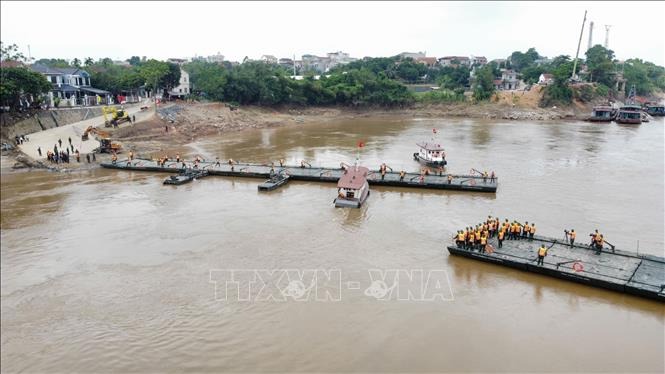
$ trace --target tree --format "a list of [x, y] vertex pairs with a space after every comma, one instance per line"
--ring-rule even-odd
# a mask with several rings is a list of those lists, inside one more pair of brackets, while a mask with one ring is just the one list
[[180, 76], [181, 76], [180, 70], [180, 66], [176, 64], [172, 63], [165, 63], [167, 67], [167, 72], [159, 81], [159, 85], [168, 91], [179, 85]]
[[65, 68], [70, 67], [70, 64], [68, 60], [57, 58], [59, 59], [41, 59], [36, 61], [35, 64], [38, 64], [54, 68]]
[[541, 106], [549, 106], [556, 103], [563, 104], [568, 104], [572, 101], [573, 93], [571, 89], [568, 85], [568, 81], [572, 73], [573, 65], [572, 61], [571, 62], [563, 63], [557, 67], [552, 71], [553, 77], [553, 83], [547, 86], [541, 99]]
[[125, 61], [129, 62], [129, 64], [133, 66], [137, 66], [140, 65], [141, 61], [142, 60], [138, 57], [140, 56], [133, 56], [127, 60]]
[[94, 60], [90, 57], [87, 57], [84, 62], [85, 66], [89, 66], [93, 64], [94, 64]]
[[624, 76], [626, 80], [626, 94], [634, 84], [638, 95], [649, 95], [658, 89], [662, 90], [665, 89], [665, 68], [661, 67], [649, 62], [645, 62], [640, 59], [629, 59], [623, 64]]
[[591, 75], [592, 81], [601, 83], [607, 86], [612, 86], [614, 82], [614, 75], [615, 67], [613, 62], [614, 54], [612, 50], [607, 49], [600, 45], [595, 45], [586, 52], [587, 60], [587, 67]]
[[169, 66], [166, 62], [162, 62], [154, 59], [149, 59], [138, 68], [139, 73], [147, 87], [152, 87], [155, 93], [159, 84], [169, 72]]
[[24, 67], [10, 67], [0, 69], [1, 79], [2, 83], [0, 86], [0, 100], [3, 106], [9, 106], [13, 108], [18, 107], [21, 99], [30, 96], [35, 100], [42, 94], [47, 92], [52, 88], [51, 85], [41, 73], [34, 72]]
[[481, 101], [489, 99], [495, 91], [494, 82], [494, 77], [491, 65], [486, 65], [476, 71], [476, 81], [474, 89], [473, 96], [476, 101]]
[[72, 66], [79, 68], [81, 67], [81, 62], [78, 58], [74, 58], [71, 63]]
[[11, 60], [12, 61], [18, 61], [25, 62], [26, 60], [25, 56], [18, 50], [18, 46], [16, 44], [6, 45], [2, 42], [0, 42], [0, 60], [3, 61]]
[[183, 66], [183, 69], [188, 72], [192, 87], [192, 91], [201, 94], [205, 94], [205, 96], [211, 99], [220, 101], [224, 99], [224, 87], [226, 83], [226, 79], [227, 69], [217, 63], [213, 63], [202, 61], [194, 61]]

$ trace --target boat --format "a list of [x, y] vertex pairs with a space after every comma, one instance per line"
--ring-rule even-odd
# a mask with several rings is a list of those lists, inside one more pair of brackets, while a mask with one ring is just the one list
[[419, 151], [413, 154], [414, 159], [420, 163], [428, 167], [444, 167], [447, 163], [445, 156], [445, 151], [443, 147], [439, 144], [423, 142], [415, 144], [419, 147]]
[[174, 175], [169, 177], [164, 180], [163, 184], [168, 185], [181, 185], [192, 181], [197, 178], [203, 177], [208, 175], [207, 170], [200, 170], [186, 169], [181, 171], [178, 175]]
[[600, 105], [602, 106], [597, 106], [593, 107], [593, 111], [591, 116], [587, 118], [587, 121], [594, 122], [610, 122], [614, 119], [615, 113], [615, 109], [610, 106], [604, 105]]
[[[464, 248], [463, 244], [446, 246], [450, 254], [549, 276], [584, 284], [657, 300], [665, 303], [665, 258], [661, 257], [620, 250], [614, 247], [604, 248], [599, 252], [588, 245], [575, 243], [572, 247], [566, 240], [537, 236], [530, 240], [504, 240], [500, 249], [496, 237], [488, 239], [488, 244], [484, 250]], [[538, 249], [542, 244], [548, 249], [542, 265], [537, 265]]]
[[280, 170], [280, 172], [272, 175], [270, 179], [267, 180], [263, 183], [257, 186], [259, 191], [271, 191], [276, 189], [286, 184], [289, 180], [289, 176], [283, 174]]
[[616, 122], [622, 124], [642, 124], [642, 111], [640, 105], [631, 104], [627, 104], [620, 107], [617, 115], [615, 119]]
[[645, 112], [651, 116], [665, 116], [665, 105], [659, 104], [654, 104], [650, 103], [645, 106]]
[[369, 169], [365, 167], [354, 165], [356, 166], [346, 166], [344, 172], [338, 181], [338, 196], [334, 201], [336, 207], [360, 208], [369, 195], [369, 185], [367, 181], [367, 177], [369, 173]]

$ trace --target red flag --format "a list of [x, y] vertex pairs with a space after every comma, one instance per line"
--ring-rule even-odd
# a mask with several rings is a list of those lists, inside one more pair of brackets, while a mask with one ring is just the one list
[[432, 130], [435, 135], [437, 132], [437, 131], [434, 127]]
[[364, 142], [360, 141], [358, 143], [358, 147], [361, 148], [365, 146]]

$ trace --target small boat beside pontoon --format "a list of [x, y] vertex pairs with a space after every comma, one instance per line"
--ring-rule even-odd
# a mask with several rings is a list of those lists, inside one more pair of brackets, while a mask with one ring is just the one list
[[208, 175], [207, 170], [200, 170], [186, 169], [181, 171], [178, 175], [174, 175], [169, 177], [164, 180], [163, 184], [168, 185], [181, 185], [192, 181], [197, 178], [203, 177]]
[[263, 183], [257, 186], [259, 191], [271, 191], [276, 189], [286, 184], [289, 180], [289, 176], [284, 174], [280, 169], [280, 172], [274, 174], [267, 180]]
[[414, 159], [420, 163], [428, 167], [444, 167], [447, 163], [445, 156], [445, 151], [443, 147], [439, 144], [429, 143], [425, 142], [415, 144], [419, 147], [419, 151], [413, 154]]
[[338, 196], [334, 201], [336, 207], [340, 207], [359, 208], [366, 200], [369, 195], [369, 185], [367, 181], [367, 177], [369, 173], [369, 168], [359, 166], [345, 166], [345, 170], [338, 182]]
[[617, 115], [615, 119], [616, 122], [622, 124], [642, 124], [642, 111], [640, 105], [628, 104], [620, 107]]
[[645, 107], [645, 112], [651, 116], [665, 116], [665, 105], [649, 103]]
[[614, 108], [606, 105], [600, 106], [595, 106], [591, 116], [587, 118], [587, 121], [594, 122], [610, 122], [615, 118], [616, 112]]

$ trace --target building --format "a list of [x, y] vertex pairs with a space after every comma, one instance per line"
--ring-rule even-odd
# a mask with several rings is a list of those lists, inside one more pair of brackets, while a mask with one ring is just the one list
[[491, 60], [490, 63], [494, 63], [495, 64], [500, 68], [506, 68], [508, 59], [493, 59], [495, 60]]
[[181, 68], [180, 71], [180, 76], [179, 85], [175, 87], [168, 93], [170, 97], [174, 97], [183, 98], [191, 93], [189, 74]]
[[470, 67], [471, 65], [471, 61], [468, 57], [464, 56], [447, 56], [443, 57], [438, 60], [440, 65], [444, 67], [450, 66], [451, 67], [456, 67], [463, 66]]
[[552, 74], [551, 74], [544, 73], [539, 76], [538, 84], [543, 85], [547, 85], [552, 83], [554, 79], [554, 78]]
[[302, 69], [305, 71], [312, 71], [316, 72], [321, 73], [327, 72], [330, 68], [331, 60], [329, 57], [321, 57], [309, 54], [307, 54], [302, 56]]
[[421, 63], [427, 66], [428, 67], [432, 67], [436, 66], [438, 62], [436, 57], [420, 57], [415, 59], [416, 62]]
[[29, 67], [33, 71], [43, 74], [52, 85], [52, 89], [48, 94], [51, 107], [54, 107], [56, 100], [66, 106], [112, 104], [113, 100], [109, 92], [91, 87], [90, 74], [85, 71], [77, 67], [65, 68], [54, 68], [39, 64], [34, 64]]
[[166, 60], [168, 61], [166, 62], [173, 63], [178, 65], [182, 65], [188, 62], [188, 60], [183, 58], [170, 58]]
[[262, 61], [269, 64], [276, 64], [278, 63], [278, 59], [275, 56], [271, 55], [262, 55], [261, 57], [261, 61]]
[[483, 56], [471, 56], [470, 61], [471, 66], [482, 66], [487, 64], [488, 62], [487, 58]]
[[553, 60], [545, 57], [541, 57], [541, 58], [534, 60], [534, 64], [538, 66], [545, 64], [548, 64], [552, 62]]
[[224, 55], [220, 54], [220, 52], [217, 52], [217, 54], [209, 56], [208, 56], [205, 58], [207, 62], [216, 63], [220, 63], [224, 62]]
[[398, 57], [405, 58], [410, 58], [414, 59], [426, 57], [426, 56], [425, 52], [403, 52], [399, 54]]
[[345, 53], [341, 51], [336, 51], [338, 52], [327, 53], [327, 57], [330, 61], [329, 68], [332, 68], [339, 65], [347, 64], [351, 62], [358, 60], [355, 58], [350, 57], [348, 53]]
[[520, 88], [520, 82], [515, 71], [508, 69], [502, 69], [502, 74], [501, 79], [494, 81], [495, 89], [500, 90], [514, 90]]

